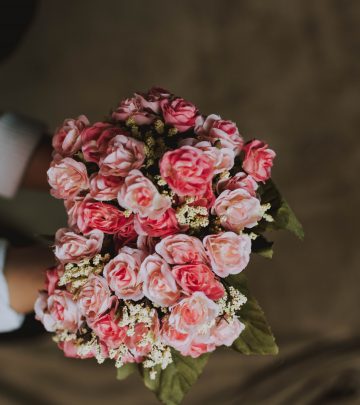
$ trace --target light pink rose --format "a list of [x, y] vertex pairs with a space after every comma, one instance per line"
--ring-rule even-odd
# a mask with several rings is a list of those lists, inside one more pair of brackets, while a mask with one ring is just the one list
[[125, 342], [126, 338], [126, 334], [127, 328], [118, 326], [119, 320], [116, 315], [114, 307], [111, 311], [101, 315], [94, 320], [90, 325], [92, 329], [101, 341], [105, 344], [107, 348], [112, 349], [117, 349], [121, 344]]
[[107, 234], [119, 234], [125, 237], [129, 235], [127, 234], [133, 232], [133, 216], [126, 217], [122, 211], [113, 205], [88, 199], [86, 199], [79, 204], [71, 205], [72, 204], [67, 204], [69, 219], [69, 226], [75, 225], [82, 233], [87, 234], [93, 229], [97, 229]]
[[173, 208], [169, 208], [161, 217], [157, 219], [153, 219], [146, 217], [141, 217], [140, 215], [136, 215], [134, 220], [134, 224], [135, 230], [139, 235], [147, 235], [153, 237], [163, 237], [184, 231], [188, 228], [184, 227], [180, 227], [177, 220], [175, 211]]
[[200, 291], [204, 293], [210, 300], [217, 300], [223, 297], [225, 292], [222, 283], [217, 280], [214, 274], [208, 266], [202, 263], [195, 264], [186, 264], [174, 266], [172, 269], [172, 273], [184, 292], [190, 294]]
[[164, 120], [166, 124], [174, 127], [180, 132], [184, 132], [195, 126], [195, 120], [198, 115], [198, 111], [196, 107], [191, 103], [181, 98], [176, 98], [171, 100], [169, 99], [165, 99], [161, 100], [160, 104]]
[[101, 201], [108, 201], [115, 200], [122, 185], [124, 181], [122, 177], [110, 176], [104, 176], [98, 173], [94, 173], [90, 178], [90, 196], [96, 200]]
[[206, 297], [206, 295], [202, 292], [195, 292], [189, 297], [184, 298], [173, 307], [169, 319], [169, 324], [182, 333], [187, 333], [193, 336], [195, 334], [201, 329], [210, 328], [218, 315], [219, 309], [218, 305], [213, 301]]
[[251, 228], [257, 225], [258, 221], [261, 219], [263, 214], [260, 202], [258, 199], [252, 196], [246, 191], [242, 189], [237, 189], [232, 191], [226, 190], [219, 195], [212, 209], [212, 213], [220, 217], [221, 224], [225, 229], [239, 233], [241, 231], [245, 228]]
[[81, 288], [78, 297], [78, 305], [81, 313], [86, 317], [89, 322], [92, 322], [111, 307], [112, 302], [110, 290], [106, 280], [101, 276], [91, 274], [87, 281]]
[[145, 109], [143, 105], [143, 100], [135, 96], [136, 97], [126, 99], [120, 102], [119, 106], [116, 109], [112, 114], [112, 119], [116, 121], [125, 121], [130, 118], [134, 120], [137, 125], [149, 125], [155, 120], [156, 116], [150, 112]]
[[213, 162], [214, 170], [214, 175], [230, 170], [234, 165], [234, 161], [235, 155], [233, 149], [224, 147], [225, 148], [218, 148], [214, 146], [208, 141], [202, 141], [195, 144], [194, 146], [199, 149], [203, 151]]
[[143, 165], [145, 158], [145, 147], [144, 143], [124, 135], [117, 135], [109, 141], [108, 147], [104, 156], [100, 158], [100, 174], [107, 176], [115, 176], [126, 177], [132, 169], [138, 169]]
[[183, 264], [206, 263], [208, 259], [207, 258], [204, 248], [201, 242], [198, 238], [184, 234], [177, 234], [168, 236], [163, 239], [157, 244], [155, 248], [156, 252], [160, 255], [165, 259], [167, 263], [172, 264]]
[[237, 316], [230, 319], [226, 319], [222, 318], [213, 328], [211, 332], [212, 338], [216, 346], [224, 345], [230, 347], [233, 343], [239, 336], [246, 326], [238, 320]]
[[157, 87], [153, 87], [146, 93], [136, 93], [136, 97], [138, 101], [143, 109], [150, 110], [156, 114], [159, 114], [161, 110], [160, 103], [162, 99], [167, 99], [171, 96], [170, 92], [164, 89]]
[[137, 238], [137, 248], [141, 250], [144, 254], [149, 255], [155, 253], [155, 247], [157, 243], [157, 239], [146, 235], [139, 235]]
[[77, 304], [74, 302], [72, 294], [63, 290], [54, 290], [53, 294], [49, 296], [45, 293], [40, 293], [35, 303], [34, 307], [37, 319], [41, 321], [48, 332], [53, 332], [57, 330], [63, 330], [65, 329], [71, 332], [74, 332], [78, 329], [80, 321], [80, 316]]
[[145, 296], [155, 304], [157, 305], [166, 307], [175, 304], [179, 298], [180, 292], [176, 284], [176, 282], [172, 274], [169, 265], [161, 257], [154, 253], [153, 255], [147, 256], [141, 265], [140, 272], [140, 278], [143, 282], [143, 291]]
[[257, 181], [265, 182], [267, 180], [271, 177], [271, 169], [273, 165], [273, 161], [276, 155], [274, 151], [268, 148], [268, 145], [261, 141], [257, 140], [253, 140], [245, 145], [243, 149], [245, 152], [245, 157], [243, 163], [243, 169]]
[[171, 151], [166, 152], [163, 156], [160, 162], [160, 171], [163, 178], [174, 192], [180, 196], [201, 196], [206, 192], [209, 182], [211, 181], [214, 174], [213, 167], [213, 161], [203, 152], [198, 149], [191, 146], [182, 146], [181, 148]]
[[231, 121], [226, 120], [222, 120], [220, 116], [213, 114], [211, 114], [204, 119], [203, 117], [197, 117], [195, 131], [200, 139], [204, 140], [209, 141], [214, 145], [219, 141], [222, 148], [229, 148], [234, 151], [235, 155], [239, 154], [242, 148], [243, 144], [243, 139], [240, 135], [236, 124]]
[[243, 172], [238, 172], [232, 177], [228, 179], [224, 179], [220, 180], [217, 184], [217, 192], [220, 193], [225, 190], [230, 190], [243, 189], [247, 191], [251, 196], [256, 197], [256, 191], [258, 187], [258, 183], [254, 179], [253, 177]]
[[91, 126], [87, 128], [83, 131], [81, 135], [82, 143], [82, 150], [84, 158], [87, 162], [93, 162], [99, 164], [100, 159], [104, 156], [109, 144], [110, 140], [116, 136], [121, 134], [126, 135], [128, 134], [123, 130], [108, 123], [104, 122], [98, 122]]
[[216, 346], [214, 342], [206, 335], [205, 336], [201, 335], [196, 335], [193, 339], [188, 346], [184, 348], [180, 351], [183, 356], [189, 356], [193, 358], [197, 358], [203, 354], [211, 352], [215, 350]]
[[161, 336], [162, 341], [164, 344], [172, 347], [179, 351], [183, 351], [186, 350], [191, 342], [191, 338], [189, 334], [180, 332], [175, 328], [171, 325], [170, 325], [168, 320], [169, 316], [167, 315], [162, 319]]
[[114, 291], [116, 296], [121, 299], [139, 301], [144, 295], [142, 289], [142, 283], [138, 276], [141, 263], [144, 257], [143, 252], [137, 249], [133, 249], [128, 247], [123, 247], [119, 252], [104, 268], [104, 272], [103, 274], [107, 281], [110, 288]]
[[84, 259], [93, 257], [101, 251], [104, 236], [102, 231], [96, 230], [92, 230], [85, 236], [83, 236], [73, 232], [69, 229], [65, 228], [61, 228], [56, 232], [55, 239], [55, 255], [61, 263], [77, 263]]
[[82, 162], [78, 162], [71, 158], [65, 158], [56, 163], [53, 162], [47, 172], [49, 185], [51, 186], [51, 193], [55, 198], [64, 199], [71, 199], [75, 198], [83, 191], [89, 189], [89, 181], [86, 167]]
[[81, 134], [84, 129], [89, 125], [89, 121], [86, 116], [81, 115], [76, 119], [66, 119], [61, 127], [57, 129], [54, 136], [52, 140], [52, 145], [55, 151], [55, 152], [59, 153], [62, 157], [74, 155], [76, 152], [80, 150], [82, 143]]
[[118, 196], [119, 205], [126, 209], [128, 209], [142, 216], [152, 219], [160, 219], [171, 205], [171, 200], [168, 198], [160, 194], [154, 184], [138, 170], [132, 170], [126, 178], [124, 183], [120, 189]]
[[241, 234], [239, 235], [233, 232], [226, 232], [218, 234], [206, 236], [203, 242], [211, 262], [212, 269], [219, 277], [226, 277], [230, 274], [238, 274], [248, 265], [251, 251], [251, 240], [249, 236], [245, 234]]

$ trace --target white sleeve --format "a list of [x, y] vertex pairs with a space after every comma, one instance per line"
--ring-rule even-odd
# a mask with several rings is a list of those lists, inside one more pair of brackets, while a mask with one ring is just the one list
[[19, 328], [22, 324], [24, 320], [24, 315], [19, 314], [10, 307], [9, 302], [9, 295], [7, 283], [3, 273], [4, 271], [5, 262], [7, 245], [6, 241], [0, 238], [0, 333], [13, 331]]
[[44, 132], [45, 128], [41, 123], [18, 114], [12, 113], [5, 113], [0, 118], [0, 196], [10, 198], [15, 195], [19, 186], [29, 160], [36, 146]]

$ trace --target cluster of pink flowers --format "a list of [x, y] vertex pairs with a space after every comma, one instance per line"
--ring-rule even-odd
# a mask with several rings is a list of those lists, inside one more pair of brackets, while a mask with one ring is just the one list
[[121, 102], [106, 121], [91, 124], [85, 116], [66, 120], [56, 132], [53, 141], [54, 153], [48, 177], [52, 195], [63, 200], [68, 214], [68, 228], [60, 229], [56, 234], [54, 251], [58, 264], [47, 272], [46, 288], [40, 294], [35, 307], [37, 317], [49, 332], [55, 332], [59, 347], [70, 357], [114, 358], [118, 366], [130, 362], [142, 362], [150, 367], [159, 364], [159, 352], [163, 368], [170, 362], [169, 348], [177, 350], [183, 355], [197, 357], [222, 345], [230, 346], [245, 328], [237, 315], [246, 298], [228, 289], [227, 276], [240, 273], [248, 264], [257, 223], [265, 218], [268, 207], [262, 205], [257, 191], [258, 184], [269, 179], [275, 153], [263, 141], [255, 140], [245, 143], [235, 124], [216, 115], [203, 116], [193, 104], [160, 88], [153, 88], [147, 94], [140, 93]]

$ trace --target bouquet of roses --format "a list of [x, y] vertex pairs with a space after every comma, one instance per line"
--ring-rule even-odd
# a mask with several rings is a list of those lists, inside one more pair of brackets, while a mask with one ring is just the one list
[[123, 100], [104, 121], [91, 124], [85, 116], [66, 120], [56, 132], [53, 140], [54, 154], [48, 177], [52, 196], [63, 200], [68, 214], [68, 228], [59, 229], [55, 237], [54, 251], [58, 265], [46, 271], [46, 285], [35, 304], [36, 315], [48, 332], [54, 332], [54, 340], [69, 358], [95, 358], [100, 364], [106, 359], [113, 359], [120, 380], [138, 368], [146, 384], [165, 404], [178, 404], [202, 371], [209, 353], [221, 346], [228, 346], [243, 354], [275, 354], [278, 350], [263, 313], [255, 299], [251, 296], [242, 272], [248, 264], [252, 252], [272, 257], [272, 243], [263, 235], [270, 229], [287, 229], [302, 237], [302, 227], [270, 178], [275, 152], [259, 139], [245, 143], [235, 124], [216, 115], [203, 116], [194, 105], [160, 88], [154, 88], [146, 93], [137, 93], [131, 98]]

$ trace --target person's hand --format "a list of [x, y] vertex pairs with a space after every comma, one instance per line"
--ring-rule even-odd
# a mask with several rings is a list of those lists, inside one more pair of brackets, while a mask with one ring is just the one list
[[10, 304], [13, 309], [19, 313], [25, 314], [32, 311], [39, 290], [43, 288], [44, 282], [44, 271], [53, 264], [54, 258], [50, 248], [39, 246], [32, 246], [24, 248], [15, 248], [9, 247], [5, 265], [5, 275], [8, 285], [10, 297]]

